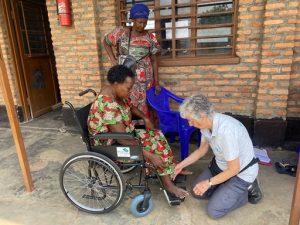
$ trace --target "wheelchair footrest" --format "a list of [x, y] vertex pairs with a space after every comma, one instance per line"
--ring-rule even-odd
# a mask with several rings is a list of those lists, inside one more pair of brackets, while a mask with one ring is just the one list
[[178, 174], [180, 175], [177, 175], [174, 181], [175, 184], [185, 184], [187, 179], [187, 176], [185, 175]]
[[183, 198], [183, 199], [176, 196], [176, 195], [165, 190], [163, 190], [164, 193], [167, 199], [169, 205], [172, 206], [180, 205], [181, 203], [182, 202], [183, 202], [185, 198]]

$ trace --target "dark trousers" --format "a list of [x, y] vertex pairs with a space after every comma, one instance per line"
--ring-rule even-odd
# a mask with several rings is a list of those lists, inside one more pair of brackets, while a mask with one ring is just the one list
[[[252, 183], [247, 182], [236, 176], [234, 176], [225, 182], [221, 184], [212, 187], [203, 194], [205, 195], [201, 196], [197, 195], [192, 191], [193, 196], [199, 199], [208, 199], [208, 206], [207, 211], [209, 216], [213, 218], [219, 218], [236, 209], [244, 205], [248, 202], [248, 188]], [[195, 185], [201, 181], [206, 180], [213, 176], [208, 168], [194, 180], [192, 187], [194, 189]]]

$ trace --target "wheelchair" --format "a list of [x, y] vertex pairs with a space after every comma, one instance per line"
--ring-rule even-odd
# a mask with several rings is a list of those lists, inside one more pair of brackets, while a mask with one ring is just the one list
[[[145, 216], [151, 212], [154, 206], [149, 184], [150, 179], [158, 179], [161, 186], [160, 188], [163, 192], [170, 206], [180, 205], [183, 200], [166, 191], [156, 171], [151, 164], [147, 163], [144, 158], [142, 152], [142, 145], [133, 145], [125, 146], [118, 144], [107, 146], [102, 145], [98, 146], [93, 146], [93, 139], [97, 139], [101, 140], [110, 139], [118, 140], [125, 139], [137, 139], [132, 133], [116, 133], [114, 132], [98, 134], [93, 136], [88, 133], [87, 120], [90, 108], [92, 103], [89, 104], [79, 109], [75, 109], [71, 103], [66, 101], [66, 103], [71, 109], [75, 120], [78, 126], [82, 139], [86, 146], [87, 152], [75, 154], [66, 159], [61, 168], [59, 176], [60, 187], [64, 195], [68, 200], [72, 204], [80, 210], [90, 213], [99, 214], [107, 213], [118, 207], [122, 201], [126, 193], [133, 191], [133, 189], [139, 189], [141, 193], [134, 197], [131, 203], [130, 208], [131, 213], [136, 217], [140, 217]], [[175, 183], [184, 188], [186, 176], [178, 175]], [[93, 89], [88, 89], [79, 93], [79, 97], [92, 92], [96, 97], [96, 93]], [[134, 169], [139, 171], [127, 179], [126, 178]]]

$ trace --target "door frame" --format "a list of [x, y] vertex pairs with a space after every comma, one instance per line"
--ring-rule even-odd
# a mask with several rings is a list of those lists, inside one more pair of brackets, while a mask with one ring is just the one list
[[22, 64], [22, 60], [19, 47], [18, 48], [17, 35], [15, 29], [15, 24], [13, 20], [15, 20], [15, 16], [13, 13], [13, 9], [12, 11], [10, 0], [3, 0], [1, 5], [3, 13], [4, 13], [4, 22], [6, 26], [8, 33], [8, 37], [9, 41], [12, 51], [12, 59], [16, 75], [15, 77], [18, 91], [17, 92], [23, 112], [24, 117], [24, 121], [28, 121], [31, 117], [29, 99], [28, 95], [28, 91], [25, 80], [24, 81], [24, 76], [23, 74], [24, 72]]
[[[17, 29], [18, 29], [16, 20], [17, 18], [13, 9], [14, 6], [12, 5], [11, 0], [1, 0], [0, 6], [4, 14], [4, 23], [6, 26], [8, 33], [8, 37], [10, 46], [12, 50], [12, 58], [13, 64], [15, 71], [16, 84], [17, 93], [16, 93], [21, 105], [23, 112], [24, 122], [34, 118], [32, 110], [32, 103], [29, 95], [30, 91], [29, 87], [25, 79], [25, 66], [23, 57], [24, 57], [21, 53], [21, 47], [23, 47], [18, 45], [23, 43], [20, 39]], [[40, 111], [39, 116], [49, 111], [50, 107], [53, 109], [60, 106], [61, 104], [60, 90], [59, 89], [57, 73], [55, 66], [55, 57], [53, 48], [51, 40], [51, 33], [47, 29], [46, 33], [47, 39], [48, 48], [49, 47], [51, 76], [51, 81], [53, 84], [54, 97], [56, 103], [48, 108]], [[44, 2], [47, 11], [46, 0]], [[49, 21], [48, 14], [47, 16]]]

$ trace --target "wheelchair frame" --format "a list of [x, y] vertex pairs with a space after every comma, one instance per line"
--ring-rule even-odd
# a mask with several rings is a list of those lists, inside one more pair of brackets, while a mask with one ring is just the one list
[[[112, 132], [99, 134], [92, 136], [88, 133], [87, 120], [88, 114], [92, 103], [76, 110], [71, 103], [66, 101], [65, 103], [72, 109], [73, 115], [80, 131], [81, 137], [86, 146], [88, 152], [75, 154], [66, 159], [62, 166], [59, 176], [60, 187], [66, 197], [74, 206], [83, 211], [91, 213], [106, 213], [111, 211], [117, 207], [121, 203], [126, 191], [131, 191], [135, 188], [142, 189], [141, 194], [137, 195], [132, 201], [130, 209], [133, 215], [137, 217], [141, 217], [150, 213], [153, 208], [153, 202], [150, 189], [148, 184], [148, 180], [159, 176], [153, 166], [145, 162], [142, 152], [142, 145], [133, 145], [127, 146], [119, 145], [103, 146], [105, 145], [95, 146], [92, 145], [92, 139], [113, 139], [117, 140], [124, 139], [136, 139], [133, 134]], [[179, 205], [183, 200], [166, 191], [160, 179], [159, 180], [160, 184], [166, 198], [170, 206]], [[123, 174], [134, 170], [137, 166], [139, 169], [139, 178], [137, 183], [131, 183], [135, 175], [125, 180]], [[96, 96], [96, 92], [90, 88], [78, 94], [81, 96], [90, 92]], [[145, 170], [150, 170], [156, 174], [148, 174]]]

